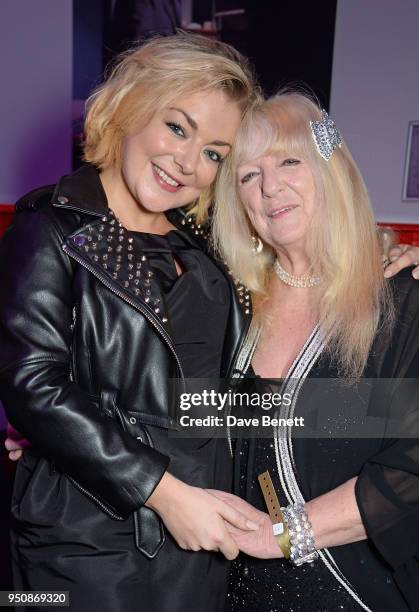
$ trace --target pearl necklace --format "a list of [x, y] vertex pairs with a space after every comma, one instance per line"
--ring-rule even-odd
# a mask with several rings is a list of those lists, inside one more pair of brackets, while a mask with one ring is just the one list
[[299, 288], [311, 288], [317, 286], [321, 283], [321, 278], [316, 276], [294, 276], [290, 274], [282, 267], [277, 258], [273, 265], [273, 269], [280, 280], [285, 284], [292, 287]]

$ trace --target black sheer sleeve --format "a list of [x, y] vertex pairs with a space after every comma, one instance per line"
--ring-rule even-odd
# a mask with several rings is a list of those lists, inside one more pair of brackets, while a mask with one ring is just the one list
[[365, 464], [358, 478], [355, 490], [356, 497], [362, 520], [369, 538], [389, 565], [393, 568], [394, 578], [412, 610], [419, 610], [419, 436], [418, 431], [419, 407], [419, 287], [408, 276], [410, 271], [397, 277], [394, 283], [396, 302], [396, 323], [391, 339], [383, 356], [381, 376], [400, 380], [400, 391], [392, 398], [391, 415], [399, 412], [404, 422], [402, 426], [403, 437], [384, 440], [382, 449]]

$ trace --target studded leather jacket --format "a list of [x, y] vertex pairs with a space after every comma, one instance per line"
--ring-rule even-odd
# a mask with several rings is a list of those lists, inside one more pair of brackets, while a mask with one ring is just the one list
[[[152, 521], [144, 504], [168, 467], [170, 458], [154, 447], [147, 430], [147, 424], [169, 429], [174, 426], [173, 417], [176, 399], [170, 379], [182, 378], [182, 369], [172, 341], [160, 288], [139, 245], [110, 213], [97, 170], [87, 165], [72, 175], [64, 176], [56, 186], [37, 189], [18, 202], [14, 222], [0, 244], [0, 382], [0, 396], [11, 423], [63, 473], [112, 517], [121, 519], [136, 511], [144, 512], [143, 519]], [[222, 377], [230, 376], [251, 315], [249, 298], [242, 286], [230, 282], [232, 299], [222, 360]], [[181, 211], [174, 211], [171, 222], [188, 231], [192, 239], [207, 249], [203, 230]], [[152, 543], [147, 549], [151, 556], [155, 551]], [[227, 278], [232, 279], [219, 263]]]

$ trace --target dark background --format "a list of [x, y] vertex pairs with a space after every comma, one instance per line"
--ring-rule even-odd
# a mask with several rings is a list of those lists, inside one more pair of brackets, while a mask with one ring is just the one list
[[[281, 85], [291, 83], [303, 83], [313, 90], [324, 106], [328, 107], [330, 92], [336, 8], [336, 0], [293, 2], [278, 0], [216, 0], [215, 5], [216, 11], [244, 9], [245, 15], [223, 17], [220, 39], [233, 45], [252, 59], [266, 94], [274, 93]], [[100, 82], [104, 65], [118, 52], [128, 48], [137, 41], [130, 39], [132, 31], [128, 24], [135, 0], [74, 0], [74, 98], [86, 98], [91, 88]], [[193, 20], [201, 24], [211, 20], [213, 0], [194, 0], [193, 5]]]
[[[226, 0], [216, 3], [216, 9], [221, 11], [238, 8], [245, 8], [244, 17], [223, 18], [222, 40], [233, 45], [252, 59], [264, 91], [267, 95], [271, 95], [283, 85], [293, 83], [305, 84], [317, 95], [323, 105], [328, 109], [330, 94], [336, 8], [336, 0], [329, 0], [302, 2], [294, 2], [279, 0]], [[199, 22], [211, 17], [211, 0], [195, 2], [194, 18]]]

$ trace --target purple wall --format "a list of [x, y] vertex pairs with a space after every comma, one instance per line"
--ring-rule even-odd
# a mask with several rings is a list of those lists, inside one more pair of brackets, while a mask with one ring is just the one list
[[331, 99], [331, 111], [363, 174], [369, 191], [377, 220], [386, 222], [419, 223], [419, 201], [402, 201], [402, 190], [409, 121], [419, 121], [419, 0], [405, 0], [399, 3], [392, 0], [338, 0], [337, 9]]
[[[1, 0], [0, 7], [0, 203], [12, 203], [27, 191], [40, 185], [54, 182], [61, 175], [71, 169], [71, 110], [72, 88], [72, 0]], [[6, 425], [0, 404], [0, 430]]]
[[26, 0], [1, 0], [0, 9], [0, 203], [12, 203], [25, 192], [40, 185], [54, 182], [60, 175], [69, 171], [71, 167], [71, 110], [72, 88], [72, 0], [37, 0], [33, 2]]

